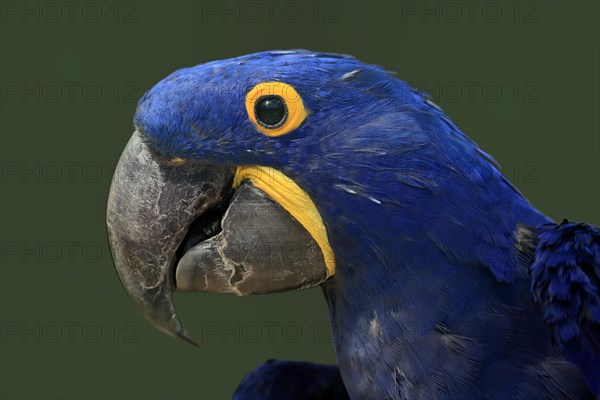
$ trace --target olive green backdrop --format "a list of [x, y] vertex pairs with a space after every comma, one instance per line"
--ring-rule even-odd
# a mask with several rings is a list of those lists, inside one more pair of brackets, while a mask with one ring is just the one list
[[233, 2], [149, 1], [123, 2], [1, 2], [1, 246], [1, 394], [3, 398], [202, 398], [228, 398], [244, 374], [268, 358], [297, 359], [328, 363], [335, 362], [327, 326], [327, 311], [320, 289], [250, 298], [180, 294], [175, 299], [182, 317], [193, 336], [205, 343], [201, 351], [160, 333], [146, 322], [131, 304], [114, 271], [107, 244], [104, 220], [106, 199], [113, 168], [131, 132], [136, 99], [174, 69], [263, 50], [298, 48], [349, 54], [397, 72], [399, 77], [432, 94], [433, 98], [463, 130], [499, 160], [506, 174], [538, 208], [550, 216], [600, 223], [599, 158], [599, 7], [597, 1], [518, 2], [320, 2]]

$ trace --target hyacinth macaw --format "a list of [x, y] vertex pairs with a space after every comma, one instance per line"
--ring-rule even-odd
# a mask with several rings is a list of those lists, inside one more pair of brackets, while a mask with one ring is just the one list
[[[116, 169], [108, 201], [107, 222], [112, 253], [119, 276], [136, 305], [157, 328], [193, 343], [180, 322], [172, 303], [172, 291], [200, 291], [241, 295], [276, 292], [322, 285], [329, 308], [338, 367], [291, 361], [270, 361], [248, 374], [233, 397], [237, 398], [458, 399], [589, 399], [600, 394], [600, 230], [595, 226], [565, 221], [557, 224], [534, 208], [500, 172], [494, 160], [463, 134], [429, 98], [378, 66], [365, 64], [349, 56], [298, 51], [272, 51], [177, 70], [141, 97], [134, 120], [135, 130]], [[266, 241], [274, 244], [270, 256], [252, 250]]]

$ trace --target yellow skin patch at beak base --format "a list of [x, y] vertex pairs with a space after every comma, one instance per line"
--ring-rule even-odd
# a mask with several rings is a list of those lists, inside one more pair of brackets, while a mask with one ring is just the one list
[[315, 205], [306, 192], [299, 187], [295, 182], [278, 170], [269, 167], [261, 166], [243, 166], [237, 167], [232, 187], [237, 188], [241, 182], [247, 179], [251, 181], [255, 186], [263, 191], [279, 204], [299, 222], [310, 234], [319, 246], [323, 254], [328, 276], [332, 276], [335, 272], [335, 263], [333, 251], [329, 244], [326, 230], [322, 218]]
[[167, 161], [172, 165], [180, 165], [186, 162], [185, 161], [185, 160], [179, 157], [175, 157]]

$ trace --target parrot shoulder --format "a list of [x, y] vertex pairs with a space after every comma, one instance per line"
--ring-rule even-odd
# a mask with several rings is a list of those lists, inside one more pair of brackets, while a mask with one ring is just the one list
[[534, 302], [541, 309], [546, 324], [550, 329], [553, 340], [567, 359], [579, 367], [586, 378], [590, 387], [596, 394], [600, 394], [600, 229], [592, 225], [571, 222], [564, 220], [559, 224], [550, 224], [540, 227], [537, 232], [522, 230], [520, 245], [523, 250], [531, 255], [530, 273], [531, 277], [531, 290]]

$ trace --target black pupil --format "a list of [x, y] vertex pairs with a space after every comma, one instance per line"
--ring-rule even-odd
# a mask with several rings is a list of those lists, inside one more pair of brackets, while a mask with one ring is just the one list
[[265, 96], [258, 99], [255, 108], [255, 114], [258, 122], [267, 127], [272, 128], [281, 125], [285, 120], [287, 116], [287, 109], [283, 99], [278, 96]]

